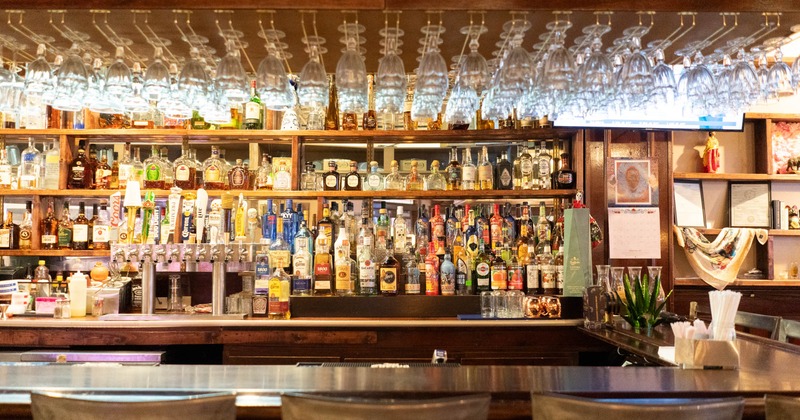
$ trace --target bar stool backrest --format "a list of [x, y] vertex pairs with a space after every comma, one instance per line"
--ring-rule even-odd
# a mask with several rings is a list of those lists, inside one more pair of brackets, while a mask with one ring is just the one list
[[34, 420], [165, 420], [169, 419], [192, 420], [234, 420], [236, 416], [236, 394], [226, 393], [203, 394], [184, 398], [162, 400], [129, 402], [83, 399], [77, 398], [69, 394], [38, 392], [31, 392], [31, 412]]
[[739, 420], [743, 417], [744, 403], [744, 398], [694, 399], [681, 399], [671, 402], [664, 399], [658, 399], [651, 402], [633, 403], [622, 400], [606, 401], [555, 394], [542, 394], [534, 393], [531, 398], [532, 402], [532, 420], [577, 420], [600, 419], [627, 420]]
[[779, 336], [779, 340], [785, 342], [790, 342], [791, 339], [800, 340], [800, 321], [784, 319], [782, 319], [781, 324]]
[[430, 399], [407, 400], [391, 399], [373, 399], [342, 397], [334, 397], [306, 394], [284, 394], [281, 398], [281, 412], [283, 420], [305, 420], [314, 419], [337, 420], [437, 420], [487, 420], [491, 398], [490, 394], [483, 394]]
[[800, 419], [800, 398], [786, 396], [770, 395], [765, 395], [765, 420], [796, 420]]
[[779, 336], [781, 317], [777, 316], [765, 315], [747, 312], [737, 311], [734, 322], [735, 326], [744, 328], [746, 332], [758, 335], [758, 331], [762, 331], [767, 338], [777, 340]]

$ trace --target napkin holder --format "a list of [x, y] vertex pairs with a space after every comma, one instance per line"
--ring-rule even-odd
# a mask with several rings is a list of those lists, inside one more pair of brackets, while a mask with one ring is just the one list
[[675, 363], [685, 369], [738, 369], [740, 361], [738, 340], [698, 340], [682, 338], [675, 338]]

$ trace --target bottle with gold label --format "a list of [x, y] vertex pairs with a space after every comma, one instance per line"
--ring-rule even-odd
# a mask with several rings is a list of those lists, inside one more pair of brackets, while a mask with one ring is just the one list
[[19, 226], [19, 249], [31, 249], [32, 245], [32, 230], [33, 226], [32, 217], [32, 201], [26, 201], [26, 207], [25, 214], [22, 221]]
[[244, 165], [242, 159], [237, 159], [234, 166], [230, 170], [228, 176], [228, 180], [229, 188], [233, 190], [239, 190], [248, 189], [249, 184], [250, 172]]
[[398, 284], [399, 262], [395, 259], [392, 241], [388, 239], [387, 244], [387, 248], [386, 257], [379, 267], [380, 291], [382, 296], [396, 296], [398, 292]]
[[[314, 249], [314, 267], [313, 294], [319, 296], [331, 296], [334, 289], [332, 289], [332, 269], [331, 265], [332, 260], [330, 251], [331, 245], [328, 231], [333, 228], [328, 220], [327, 224], [320, 223], [318, 227], [318, 235], [315, 242]], [[323, 210], [323, 221], [328, 219], [328, 214], [329, 210], [326, 206]]]
[[411, 170], [407, 179], [406, 186], [406, 191], [420, 191], [424, 190], [424, 182], [421, 176], [418, 171], [418, 161], [412, 161], [411, 166]]
[[289, 302], [291, 290], [290, 278], [285, 272], [282, 267], [276, 267], [268, 283], [268, 319], [290, 319], [290, 314]]
[[288, 269], [290, 262], [290, 247], [288, 243], [284, 238], [283, 230], [283, 223], [279, 222], [277, 224], [277, 234], [275, 240], [270, 245], [269, 249], [270, 267], [273, 268], [275, 267], [284, 269]]
[[212, 151], [211, 156], [207, 160], [203, 162], [203, 187], [208, 190], [215, 189], [224, 189], [225, 185], [225, 178], [227, 175], [226, 169], [227, 165], [220, 157], [220, 152], [218, 146], [212, 146]]
[[328, 107], [325, 118], [325, 130], [339, 130], [339, 121], [338, 98], [334, 75], [330, 76]]
[[350, 255], [350, 243], [349, 236], [345, 227], [341, 226], [339, 229], [339, 233], [334, 247], [335, 251], [335, 257], [334, 261], [335, 267], [335, 282], [336, 294], [340, 296], [346, 296], [351, 295], [351, 285], [352, 279]]

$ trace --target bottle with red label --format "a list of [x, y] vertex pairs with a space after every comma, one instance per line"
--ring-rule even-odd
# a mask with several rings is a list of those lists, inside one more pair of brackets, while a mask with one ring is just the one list
[[503, 237], [502, 233], [503, 225], [504, 220], [500, 213], [499, 204], [494, 204], [494, 211], [489, 221], [490, 229], [490, 234], [491, 248], [494, 252], [501, 247], [503, 242]]
[[434, 296], [440, 294], [440, 262], [438, 257], [436, 254], [436, 245], [432, 241], [429, 246], [429, 251], [425, 261], [426, 285], [426, 295]]
[[431, 236], [430, 238], [434, 245], [431, 249], [431, 253], [435, 254], [440, 248], [444, 249], [446, 235], [445, 226], [445, 221], [443, 217], [440, 213], [440, 205], [434, 205], [434, 215], [430, 218]]

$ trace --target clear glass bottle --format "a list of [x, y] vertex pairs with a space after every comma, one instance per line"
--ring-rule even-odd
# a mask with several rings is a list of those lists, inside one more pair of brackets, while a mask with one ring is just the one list
[[537, 177], [540, 189], [551, 189], [551, 167], [552, 157], [549, 153], [546, 147], [546, 141], [540, 141], [540, 148], [536, 158], [538, 171]]
[[[473, 288], [472, 261], [465, 246], [457, 246], [453, 245], [453, 254], [455, 259], [456, 279], [456, 295], [469, 295], [473, 294]], [[457, 236], [456, 241], [460, 240], [463, 236]]]
[[289, 191], [292, 189], [291, 180], [291, 173], [287, 167], [285, 162], [281, 161], [278, 166], [278, 170], [274, 173], [274, 177], [273, 190], [280, 191]]
[[490, 190], [494, 189], [494, 169], [488, 157], [488, 151], [486, 146], [483, 146], [479, 164], [477, 169], [478, 175], [479, 190]]
[[423, 177], [419, 174], [417, 161], [412, 161], [411, 165], [411, 169], [408, 177], [406, 183], [406, 191], [423, 191], [425, 188]]
[[[320, 223], [314, 249], [314, 267], [313, 294], [317, 296], [332, 296], [334, 289], [332, 283], [332, 268], [331, 245], [328, 229], [333, 229], [329, 226], [325, 227]], [[327, 218], [326, 212], [328, 209], [324, 207], [323, 214], [323, 221]]]
[[89, 221], [85, 215], [85, 203], [80, 201], [78, 215], [72, 222], [72, 249], [77, 250], [87, 250], [89, 242]]
[[495, 184], [495, 189], [500, 190], [513, 190], [513, 166], [508, 159], [507, 153], [503, 152], [496, 165]]
[[[60, 165], [60, 148], [57, 141], [53, 139], [50, 149], [45, 152], [45, 164], [43, 184], [42, 186], [44, 189], [53, 190], [59, 189]], [[0, 181], [0, 188], [2, 188], [2, 181]], [[0, 162], [0, 167], [3, 165]]]
[[277, 268], [288, 269], [291, 261], [290, 252], [291, 247], [284, 237], [284, 227], [283, 223], [277, 222], [277, 234], [275, 240], [271, 242], [269, 249], [270, 268]]
[[326, 191], [336, 191], [340, 189], [340, 176], [337, 170], [337, 165], [335, 161], [331, 160], [328, 164], [329, 170], [323, 174], [323, 189]]
[[541, 253], [537, 253], [536, 257], [536, 261], [539, 268], [541, 279], [541, 289], [544, 294], [554, 294], [557, 292], [556, 285], [556, 268], [554, 259], [549, 242], [545, 242], [541, 249]]
[[426, 180], [426, 184], [427, 190], [448, 190], [448, 182], [444, 175], [441, 174], [439, 168], [441, 163], [437, 160], [434, 160], [431, 164], [431, 172], [428, 176]]
[[375, 244], [373, 231], [370, 225], [368, 217], [362, 217], [361, 225], [358, 233], [356, 237], [356, 254], [361, 256], [362, 248], [365, 247], [369, 247], [371, 255], [374, 257], [374, 244]]
[[399, 163], [394, 159], [391, 163], [391, 172], [385, 178], [385, 190], [398, 190], [402, 191], [406, 190], [406, 177], [405, 177], [399, 173]]
[[450, 296], [455, 295], [456, 285], [456, 269], [454, 264], [453, 264], [451, 255], [447, 252], [441, 264], [439, 277], [440, 285], [441, 295], [446, 296]]
[[489, 220], [490, 236], [491, 247], [494, 252], [501, 247], [503, 243], [502, 236], [503, 223], [504, 221], [500, 213], [500, 208], [499, 204], [495, 203], [494, 206], [494, 211]]
[[420, 288], [420, 272], [419, 267], [418, 254], [412, 253], [406, 264], [405, 270], [406, 274], [406, 280], [404, 288], [405, 295], [419, 295], [421, 291]]
[[228, 174], [228, 182], [230, 190], [242, 190], [246, 189], [249, 184], [249, 171], [244, 165], [242, 159], [237, 159], [234, 165], [231, 169]]
[[32, 236], [33, 232], [32, 230], [33, 226], [32, 215], [32, 201], [26, 201], [26, 208], [24, 216], [22, 221], [19, 226], [19, 249], [32, 249]]
[[[362, 243], [358, 251], [358, 272], [359, 294], [365, 296], [372, 296], [377, 295], [378, 290], [376, 280], [376, 261], [374, 260], [372, 246], [372, 236], [360, 236]], [[362, 226], [367, 224], [366, 219], [362, 219]]]
[[338, 235], [334, 246], [335, 252], [334, 265], [336, 294], [339, 296], [347, 296], [351, 294], [351, 287], [352, 277], [350, 259], [350, 240], [345, 226], [340, 226]]
[[379, 191], [384, 189], [384, 177], [379, 173], [378, 162], [376, 161], [370, 161], [370, 170], [366, 177], [365, 176], [364, 190], [371, 191]]
[[143, 162], [144, 166], [144, 183], [143, 188], [152, 189], [164, 189], [165, 185], [163, 169], [163, 162], [160, 157], [158, 146], [154, 144], [151, 148], [151, 156]]
[[95, 250], [106, 250], [110, 249], [109, 242], [110, 238], [109, 231], [109, 220], [107, 214], [107, 203], [101, 203], [99, 211], [93, 216], [92, 234], [92, 242]]
[[398, 252], [404, 252], [406, 248], [406, 241], [409, 230], [409, 221], [406, 217], [403, 206], [398, 206], [395, 219], [394, 218], [392, 233], [393, 231], [393, 239], [395, 246], [395, 250]]
[[345, 177], [343, 189], [349, 191], [362, 191], [362, 180], [357, 168], [358, 164], [355, 160], [351, 160], [350, 165], [350, 171]]
[[539, 205], [539, 215], [536, 226], [536, 247], [535, 251], [537, 255], [541, 254], [545, 245], [551, 246], [551, 230], [549, 222], [546, 217], [546, 209], [545, 202], [541, 201]]
[[299, 229], [294, 239], [294, 253], [292, 263], [293, 270], [292, 287], [292, 294], [296, 296], [310, 296], [312, 292], [312, 285], [313, 257], [311, 253], [312, 249], [311, 240], [312, 242], [311, 232], [307, 226], [306, 220], [307, 212], [305, 212]]
[[290, 314], [289, 302], [291, 290], [290, 278], [285, 272], [283, 267], [276, 267], [268, 283], [268, 288], [269, 292], [268, 299], [268, 319], [290, 319]]
[[461, 189], [469, 191], [480, 189], [477, 180], [477, 168], [472, 159], [471, 149], [470, 147], [466, 147], [463, 152], [462, 165], [462, 174]]
[[430, 220], [430, 240], [434, 245], [433, 250], [438, 251], [440, 247], [442, 250], [445, 246], [446, 237], [445, 222], [444, 218], [441, 214], [440, 209], [440, 204], [434, 205], [433, 214]]
[[529, 153], [527, 145], [524, 143], [520, 146], [519, 162], [520, 160], [520, 189], [525, 190], [529, 190], [533, 189], [534, 181], [534, 159]]
[[141, 160], [140, 152], [140, 148], [136, 147], [134, 150], [133, 157], [131, 163], [131, 172], [128, 180], [136, 181], [142, 184], [144, 176], [144, 166]]
[[122, 190], [126, 189], [128, 180], [130, 180], [132, 173], [132, 162], [130, 150], [130, 143], [126, 143], [124, 146], [122, 157], [119, 162], [118, 167], [118, 188]]
[[313, 162], [308, 161], [305, 165], [305, 170], [301, 177], [301, 190], [306, 191], [318, 191], [321, 183], [319, 175], [315, 171]]
[[212, 146], [211, 156], [203, 162], [203, 188], [210, 190], [219, 190], [224, 189], [225, 185], [224, 181], [227, 175], [226, 168], [226, 164], [220, 157], [220, 149], [216, 146]]
[[40, 188], [42, 155], [35, 146], [33, 138], [29, 138], [28, 147], [21, 152], [17, 176], [18, 182], [18, 188], [28, 190]]
[[0, 148], [0, 188], [5, 189], [12, 189], [12, 177], [13, 170], [11, 165], [7, 157], [7, 152], [5, 148]]
[[266, 153], [263, 153], [261, 163], [257, 170], [256, 177], [256, 189], [261, 190], [272, 190], [274, 185], [273, 169], [270, 156]]
[[168, 149], [165, 145], [160, 148], [160, 157], [162, 164], [162, 177], [164, 180], [164, 189], [169, 190], [174, 184], [174, 177], [173, 164], [169, 161], [168, 154]]
[[190, 157], [189, 152], [188, 143], [182, 146], [182, 154], [174, 163], [174, 185], [184, 190], [196, 190], [196, 174], [197, 168], [195, 160]]
[[461, 190], [463, 174], [461, 163], [458, 160], [458, 153], [456, 147], [452, 147], [450, 155], [450, 161], [445, 171], [446, 172], [447, 190]]
[[428, 244], [431, 240], [430, 221], [424, 204], [422, 204], [418, 213], [418, 217], [415, 223], [415, 232], [417, 249], [421, 249], [427, 252]]

